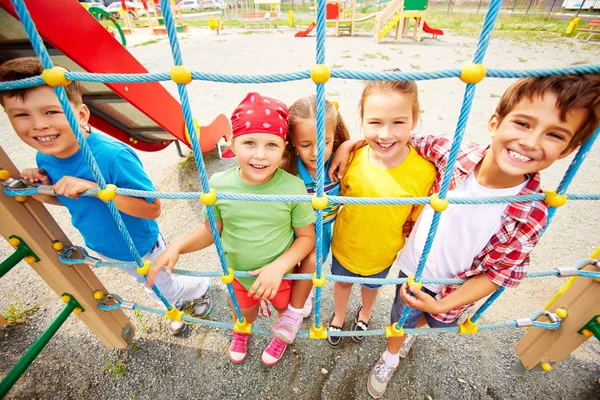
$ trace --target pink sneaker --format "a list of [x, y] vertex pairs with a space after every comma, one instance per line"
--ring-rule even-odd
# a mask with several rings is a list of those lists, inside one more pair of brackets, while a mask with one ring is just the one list
[[288, 344], [292, 344], [295, 338], [303, 319], [302, 314], [294, 312], [290, 310], [285, 310], [278, 319], [272, 327], [272, 332], [275, 337], [284, 342]]
[[248, 340], [250, 335], [245, 333], [240, 333], [233, 331], [232, 339], [229, 350], [228, 355], [230, 360], [234, 363], [238, 364], [244, 361], [247, 355]]
[[280, 360], [284, 353], [287, 347], [287, 344], [277, 338], [273, 338], [272, 340], [262, 353], [261, 358], [262, 363], [266, 366], [272, 366], [276, 364]]
[[314, 290], [311, 290], [310, 294], [309, 295], [306, 300], [302, 310], [302, 314], [303, 318], [308, 318], [310, 315], [312, 311], [313, 305], [312, 299], [314, 298]]

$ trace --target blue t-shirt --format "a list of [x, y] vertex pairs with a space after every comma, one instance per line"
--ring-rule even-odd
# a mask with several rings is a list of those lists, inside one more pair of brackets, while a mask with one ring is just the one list
[[[70, 211], [73, 226], [78, 229], [85, 241], [87, 247], [105, 256], [121, 261], [134, 261], [133, 257], [115, 223], [107, 205], [99, 198], [82, 196], [78, 200], [57, 195], [58, 200]], [[106, 135], [91, 132], [87, 140], [90, 149], [106, 182], [113, 184], [120, 188], [154, 191], [154, 186], [146, 174], [138, 156], [130, 147]], [[52, 183], [56, 183], [66, 175], [91, 181], [95, 181], [80, 148], [74, 155], [66, 158], [59, 158], [37, 152], [36, 158], [37, 165], [46, 171]], [[150, 251], [158, 239], [159, 229], [156, 221], [133, 217], [121, 212], [120, 213], [140, 255], [144, 255]], [[149, 203], [155, 199], [146, 199]]]
[[[322, 254], [323, 260], [327, 260], [330, 251], [332, 236], [332, 226], [341, 204], [332, 205], [329, 201], [327, 206], [323, 211], [323, 239]], [[316, 181], [309, 173], [299, 156], [297, 159], [297, 168], [299, 177], [303, 180], [308, 193], [311, 195], [316, 192]], [[340, 182], [332, 182], [329, 178], [327, 171], [329, 170], [332, 157], [330, 157], [325, 166], [324, 187], [324, 193], [328, 196], [338, 196], [340, 191]]]

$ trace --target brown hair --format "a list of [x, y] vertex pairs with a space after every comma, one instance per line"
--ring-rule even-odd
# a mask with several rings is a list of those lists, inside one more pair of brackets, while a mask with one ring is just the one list
[[557, 96], [556, 106], [560, 111], [560, 119], [565, 122], [567, 113], [573, 109], [584, 109], [588, 115], [572, 138], [565, 151], [578, 147], [591, 136], [600, 123], [600, 75], [585, 74], [581, 75], [555, 76], [526, 78], [520, 79], [507, 89], [500, 100], [495, 112], [499, 123], [507, 116], [522, 99], [526, 98], [532, 101], [537, 97], [542, 97], [549, 92]]
[[[420, 107], [418, 97], [418, 88], [415, 81], [405, 80], [407, 81], [369, 81], [366, 83], [362, 93], [359, 105], [359, 109], [361, 121], [363, 120], [364, 114], [364, 105], [368, 97], [374, 94], [379, 94], [396, 93], [409, 96], [412, 104], [412, 116], [414, 121], [418, 120], [420, 113]], [[352, 150], [349, 164], [352, 160], [356, 151], [367, 145], [366, 140], [362, 139], [355, 144]], [[400, 69], [391, 69], [386, 72], [400, 72]]]
[[[288, 129], [289, 139], [285, 149], [281, 168], [294, 175], [298, 174], [297, 167], [297, 154], [294, 145], [294, 137], [296, 129], [298, 123], [304, 120], [316, 120], [316, 95], [310, 95], [312, 96], [299, 99], [289, 108], [288, 123]], [[332, 152], [334, 153], [343, 142], [349, 139], [350, 135], [341, 115], [333, 104], [326, 100], [325, 103], [325, 120], [334, 126], [334, 139]]]
[[[40, 61], [37, 57], [23, 57], [7, 61], [0, 65], [0, 82], [6, 82], [35, 77], [41, 75], [44, 69]], [[80, 83], [73, 80], [70, 84], [64, 87], [68, 98], [70, 102], [76, 105], [81, 105], [83, 101], [82, 98], [82, 87]], [[26, 95], [33, 88], [25, 88], [23, 89], [17, 89], [0, 91], [0, 105], [3, 105], [3, 100], [6, 96], [7, 98], [18, 97], [22, 102]]]

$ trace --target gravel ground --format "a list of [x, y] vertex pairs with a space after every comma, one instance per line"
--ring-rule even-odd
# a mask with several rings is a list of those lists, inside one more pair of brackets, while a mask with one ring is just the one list
[[[230, 333], [224, 330], [193, 327], [182, 337], [171, 337], [166, 331], [166, 320], [155, 315], [128, 313], [138, 330], [132, 347], [126, 350], [106, 349], [75, 316], [69, 319], [9, 394], [8, 398], [73, 398], [98, 399], [145, 398], [218, 398], [285, 399], [302, 398], [317, 399], [367, 398], [366, 381], [367, 373], [385, 348], [385, 339], [372, 337], [359, 345], [347, 339], [338, 350], [331, 350], [324, 341], [299, 340], [276, 367], [264, 368], [258, 358], [268, 339], [257, 334], [251, 341], [249, 357], [241, 366], [230, 363], [226, 355]], [[591, 339], [549, 374], [530, 373], [517, 377], [508, 370], [518, 359], [513, 348], [523, 333], [513, 328], [463, 337], [451, 334], [419, 338], [408, 358], [402, 361], [385, 398], [447, 399], [600, 398], [600, 344]], [[194, 70], [250, 74], [282, 73], [311, 68], [314, 62], [314, 38], [296, 39], [293, 30], [226, 30], [220, 35], [205, 29], [196, 29], [182, 36], [182, 52], [186, 64]], [[437, 41], [374, 44], [369, 33], [356, 37], [327, 38], [327, 61], [332, 67], [378, 71], [396, 66], [404, 70], [458, 67], [473, 56], [477, 40], [449, 32]], [[59, 299], [29, 267], [22, 263], [0, 280], [0, 311], [17, 301], [29, 306], [39, 306], [39, 310], [23, 324], [0, 330], [0, 374], [4, 376], [63, 307]], [[571, 201], [562, 209], [532, 255], [531, 270], [536, 271], [569, 265], [591, 253], [598, 244], [598, 203]], [[576, 60], [600, 63], [600, 48], [564, 38], [550, 43], [530, 43], [493, 39], [487, 54], [486, 66], [500, 68], [561, 66]], [[209, 122], [219, 113], [229, 114], [248, 91], [256, 90], [289, 103], [314, 91], [311, 81], [260, 85], [238, 85], [196, 82], [189, 86], [193, 111], [202, 125]], [[419, 132], [452, 133], [458, 118], [464, 86], [458, 79], [419, 82], [423, 112]], [[540, 309], [565, 282], [559, 278], [529, 280], [501, 297], [481, 319], [481, 324], [512, 320]], [[140, 153], [147, 172], [160, 191], [186, 191], [199, 189], [197, 173], [184, 165], [172, 147], [157, 153]], [[489, 78], [478, 87], [467, 130], [466, 140], [487, 142], [486, 123], [503, 91], [511, 82]], [[200, 202], [165, 201], [159, 223], [167, 241], [172, 241], [202, 224]], [[332, 80], [327, 86], [328, 98], [340, 102], [340, 110], [355, 138], [360, 136], [357, 107], [362, 85], [356, 81]], [[130, 50], [151, 72], [168, 71], [172, 63], [167, 40], [141, 46], [152, 37], [139, 33], [129, 38]], [[101, 269], [96, 271], [109, 290], [130, 300], [154, 306], [131, 278], [119, 271]], [[19, 168], [34, 166], [34, 152], [17, 139], [3, 113], [0, 117], [1, 144]], [[571, 186], [570, 192], [589, 193], [597, 191], [600, 150], [596, 145]], [[213, 248], [183, 257], [179, 267], [197, 270], [220, 270], [216, 253]], [[227, 293], [220, 280], [214, 280], [212, 320], [228, 321], [232, 317], [227, 305]], [[377, 328], [387, 324], [393, 289], [383, 288], [370, 326]], [[70, 225], [68, 213], [59, 207], [48, 207], [75, 244], [84, 242]], [[557, 185], [571, 158], [543, 172], [544, 187], [551, 188]], [[205, 155], [209, 174], [233, 166], [233, 160], [218, 160], [214, 151]], [[323, 315], [328, 316], [333, 308], [330, 285], [324, 294]], [[4, 240], [0, 245], [0, 260], [12, 252]], [[359, 301], [355, 291], [348, 314], [348, 323]], [[266, 328], [273, 322], [260, 317], [256, 324]], [[164, 85], [176, 96], [174, 84]]]

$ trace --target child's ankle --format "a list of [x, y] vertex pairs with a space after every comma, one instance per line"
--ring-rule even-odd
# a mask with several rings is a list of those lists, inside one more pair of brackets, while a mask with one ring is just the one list
[[302, 308], [296, 308], [291, 305], [291, 303], [290, 303], [287, 308], [289, 310], [293, 312], [298, 314], [302, 314]]
[[397, 367], [399, 363], [400, 357], [399, 353], [394, 354], [389, 352], [387, 349], [383, 354], [383, 358], [387, 367]]

